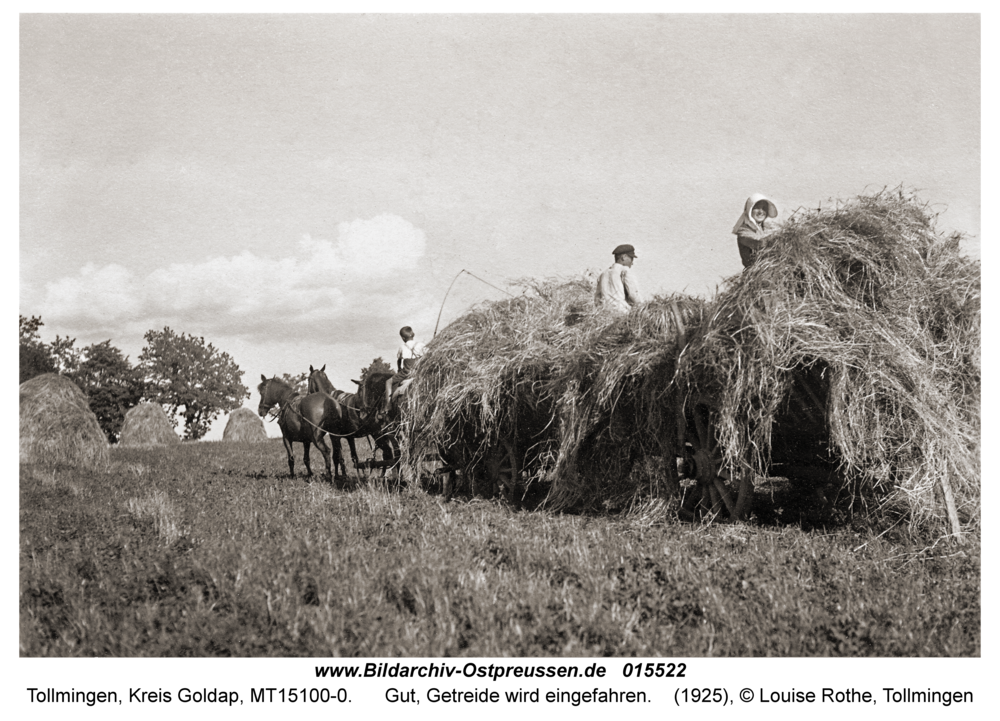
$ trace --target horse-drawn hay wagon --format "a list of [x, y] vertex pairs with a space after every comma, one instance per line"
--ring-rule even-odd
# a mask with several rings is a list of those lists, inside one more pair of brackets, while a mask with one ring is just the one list
[[518, 506], [530, 490], [536, 491], [541, 483], [545, 464], [545, 453], [552, 443], [551, 422], [544, 408], [540, 408], [530, 399], [512, 395], [509, 404], [497, 413], [495, 426], [485, 426], [481, 415], [463, 412], [443, 422], [442, 427], [432, 440], [416, 426], [421, 417], [416, 405], [423, 400], [411, 392], [405, 396], [406, 408], [403, 414], [404, 446], [407, 450], [406, 462], [413, 475], [421, 478], [425, 485], [440, 485], [442, 493], [449, 499], [456, 490], [487, 497], [499, 495]]
[[440, 453], [448, 479], [459, 473], [471, 492], [491, 494], [498, 488], [516, 498], [530, 488], [542, 488], [547, 508], [580, 510], [617, 507], [643, 490], [630, 472], [639, 459], [659, 459], [662, 471], [654, 494], [684, 493], [681, 516], [747, 518], [757, 480], [781, 476], [797, 487], [811, 489], [820, 511], [829, 511], [845, 487], [855, 509], [895, 503], [918, 519], [946, 514], [953, 533], [979, 517], [980, 264], [960, 254], [960, 235], [939, 236], [926, 206], [901, 191], [864, 196], [817, 211], [798, 211], [772, 236], [753, 264], [708, 302], [684, 296], [657, 297], [621, 316], [593, 307], [591, 280], [534, 283], [533, 293], [476, 307], [443, 330], [418, 364], [404, 419], [404, 462], [417, 472], [427, 453]]

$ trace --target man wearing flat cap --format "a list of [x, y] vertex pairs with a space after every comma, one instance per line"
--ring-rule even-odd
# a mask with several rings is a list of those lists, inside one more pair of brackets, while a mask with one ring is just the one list
[[613, 251], [615, 260], [614, 264], [600, 275], [597, 284], [595, 299], [597, 305], [627, 312], [629, 308], [641, 302], [641, 298], [634, 272], [631, 268], [636, 257], [634, 247], [628, 243], [616, 247]]

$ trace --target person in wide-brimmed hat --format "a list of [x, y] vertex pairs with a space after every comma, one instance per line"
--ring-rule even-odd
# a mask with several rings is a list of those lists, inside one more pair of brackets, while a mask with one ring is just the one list
[[737, 235], [738, 247], [744, 269], [753, 264], [756, 254], [763, 245], [763, 239], [774, 231], [774, 228], [765, 228], [765, 222], [767, 218], [775, 218], [778, 214], [778, 210], [775, 204], [763, 194], [755, 193], [747, 199], [743, 213], [732, 230], [733, 234]]
[[624, 311], [641, 302], [641, 298], [636, 277], [632, 267], [636, 255], [634, 247], [628, 243], [616, 247], [613, 251], [615, 261], [611, 267], [603, 272], [598, 279], [595, 297], [597, 305]]

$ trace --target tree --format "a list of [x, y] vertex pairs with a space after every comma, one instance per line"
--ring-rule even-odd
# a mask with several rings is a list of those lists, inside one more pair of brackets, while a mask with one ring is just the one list
[[90, 408], [94, 412], [101, 427], [112, 443], [117, 442], [126, 412], [141, 401], [145, 387], [142, 372], [130, 365], [126, 356], [108, 340], [84, 348], [81, 353], [83, 359], [76, 370], [68, 375], [88, 396]]
[[37, 375], [44, 373], [58, 373], [70, 376], [78, 367], [82, 356], [81, 350], [75, 347], [75, 339], [58, 337], [50, 344], [45, 344], [41, 339], [38, 330], [44, 324], [40, 317], [33, 316], [29, 318], [19, 314], [19, 355], [20, 365], [19, 374], [21, 383]]
[[292, 386], [298, 393], [305, 394], [307, 390], [309, 373], [304, 372], [293, 376], [293, 375], [286, 373], [282, 374], [281, 378]]
[[367, 376], [368, 376], [374, 373], [394, 373], [394, 371], [390, 365], [384, 361], [381, 357], [376, 357], [368, 367], [362, 369], [360, 379], [360, 386], [363, 386]]
[[250, 394], [240, 380], [243, 373], [229, 355], [216, 349], [202, 337], [174, 333], [168, 326], [161, 331], [148, 331], [144, 337], [147, 343], [140, 356], [139, 361], [147, 387], [144, 397], [165, 407], [176, 426], [176, 415], [180, 414], [184, 419], [184, 439], [197, 440], [207, 433], [213, 420], [221, 413], [237, 409]]
[[69, 338], [61, 338], [58, 334], [50, 346], [51, 351], [51, 355], [56, 366], [56, 372], [65, 375], [70, 376], [77, 371], [82, 361], [83, 352], [75, 347], [75, 339]]
[[43, 323], [40, 317], [33, 316], [29, 318], [19, 314], [19, 384], [43, 373], [53, 373], [57, 370], [55, 361], [52, 356], [51, 348], [42, 342], [38, 330]]
[[41, 344], [38, 328], [44, 324], [40, 317], [33, 316], [29, 318], [19, 314], [19, 340], [22, 345], [33, 343]]

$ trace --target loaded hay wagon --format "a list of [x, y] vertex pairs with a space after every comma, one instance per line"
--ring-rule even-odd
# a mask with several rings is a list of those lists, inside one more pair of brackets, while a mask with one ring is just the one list
[[816, 487], [829, 508], [842, 486], [858, 507], [893, 504], [917, 518], [945, 517], [953, 534], [978, 517], [980, 480], [980, 264], [960, 254], [960, 235], [939, 236], [928, 208], [903, 191], [883, 192], [846, 201], [828, 209], [797, 213], [772, 237], [755, 262], [718, 294], [679, 361], [676, 383], [685, 398], [683, 412], [688, 462], [699, 485], [686, 504], [687, 511], [722, 511], [742, 519], [754, 479], [776, 475]]
[[[978, 523], [980, 478], [980, 264], [960, 254], [960, 235], [940, 236], [927, 206], [901, 191], [883, 192], [816, 211], [798, 211], [772, 236], [753, 264], [708, 302], [681, 295], [657, 297], [620, 316], [594, 307], [592, 279], [534, 282], [521, 297], [479, 305], [448, 326], [430, 343], [411, 387], [404, 422], [404, 462], [416, 474], [426, 453], [441, 453], [447, 479], [459, 474], [471, 492], [492, 495], [498, 488], [515, 501], [537, 489], [545, 506], [558, 511], [621, 508], [639, 495], [682, 495], [681, 517], [746, 519], [760, 480], [782, 477], [795, 487], [810, 489], [825, 513], [845, 490], [854, 511], [894, 507], [918, 520], [945, 518], [956, 537], [964, 525]], [[659, 465], [645, 480], [635, 470]]]
[[674, 433], [657, 432], [664, 424], [672, 428], [675, 417], [647, 404], [643, 391], [650, 373], [674, 374], [673, 363], [683, 345], [682, 328], [697, 325], [704, 302], [684, 296], [657, 298], [626, 315], [593, 307], [593, 279], [581, 278], [568, 281], [553, 280], [530, 283], [524, 296], [477, 306], [447, 327], [428, 346], [408, 393], [406, 444], [409, 465], [414, 474], [422, 454], [439, 451], [447, 465], [441, 471], [449, 482], [460, 474], [471, 493], [493, 495], [497, 490], [514, 502], [543, 500], [547, 507], [556, 509], [596, 507], [613, 497], [635, 493], [627, 480], [636, 461], [647, 455], [661, 455], [668, 446], [666, 466], [676, 475]]

